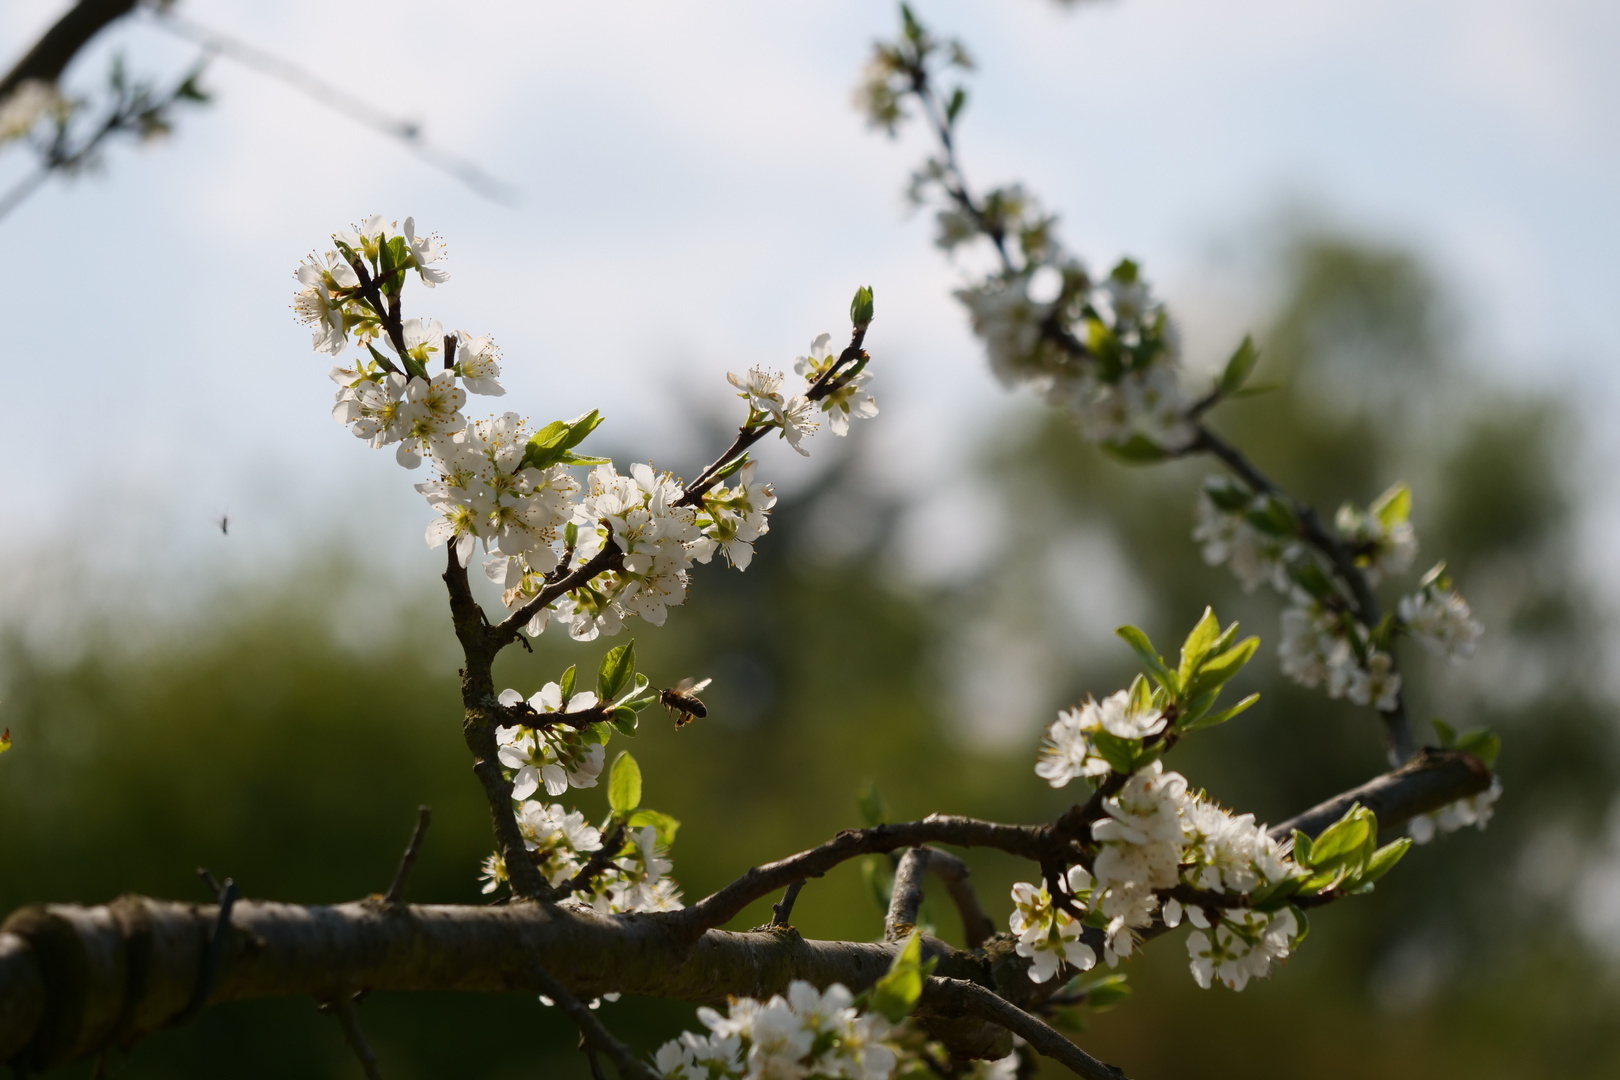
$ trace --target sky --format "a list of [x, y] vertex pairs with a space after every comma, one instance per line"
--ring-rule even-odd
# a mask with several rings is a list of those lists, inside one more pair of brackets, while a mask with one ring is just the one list
[[[0, 622], [64, 589], [104, 597], [274, 576], [335, 536], [371, 561], [427, 570], [426, 512], [388, 452], [370, 452], [329, 418], [332, 384], [289, 309], [296, 263], [334, 231], [375, 212], [416, 221], [447, 239], [453, 279], [433, 291], [407, 290], [407, 311], [496, 338], [504, 353], [509, 406], [542, 423], [600, 407], [608, 421], [592, 443], [690, 475], [717, 449], [713, 423], [731, 414], [725, 372], [758, 363], [786, 368], [820, 330], [839, 332], [854, 287], [874, 285], [879, 316], [868, 339], [881, 408], [871, 439], [888, 481], [921, 501], [910, 532], [919, 573], [945, 573], [989, 549], [962, 467], [973, 446], [1018, 403], [990, 377], [950, 292], [966, 273], [931, 247], [931, 221], [907, 209], [901, 191], [926, 149], [917, 132], [893, 141], [866, 129], [850, 97], [870, 41], [893, 30], [895, 11], [871, 0], [578, 4], [181, 0], [181, 14], [305, 66], [329, 82], [406, 119], [518, 190], [516, 208], [489, 202], [387, 139], [257, 73], [220, 58], [204, 80], [217, 97], [160, 146], [113, 148], [103, 174], [47, 187], [0, 225], [10, 361], [0, 448], [10, 466], [0, 555], [32, 569], [0, 590]], [[1620, 448], [1604, 422], [1620, 392], [1620, 274], [1610, 253], [1620, 248], [1620, 7], [1591, 0], [1124, 0], [1066, 6], [1043, 0], [917, 0], [924, 21], [966, 40], [978, 62], [961, 147], [980, 185], [1021, 179], [1061, 214], [1063, 238], [1096, 268], [1133, 255], [1180, 316], [1194, 365], [1225, 354], [1258, 317], [1239, 252], [1286, 211], [1415, 248], [1453, 288], [1473, 326], [1472, 354], [1497, 377], [1576, 392], [1594, 426], [1593, 457]], [[138, 72], [173, 79], [196, 53], [140, 17], [108, 32], [68, 75], [68, 86], [94, 86], [115, 50]], [[65, 8], [65, 0], [16, 0], [0, 9], [0, 54], [14, 58]], [[774, 442], [761, 470], [791, 486], [828, 458], [825, 433], [808, 465]], [[1620, 488], [1594, 481], [1593, 537], [1620, 523]], [[0, 155], [0, 183], [22, 167], [16, 153]]]

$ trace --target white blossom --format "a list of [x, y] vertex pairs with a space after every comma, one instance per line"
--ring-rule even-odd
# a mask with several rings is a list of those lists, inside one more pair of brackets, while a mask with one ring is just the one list
[[1153, 890], [1169, 888], [1177, 884], [1183, 846], [1189, 830], [1181, 812], [1188, 793], [1186, 779], [1176, 772], [1165, 772], [1160, 759], [1132, 774], [1118, 794], [1102, 802], [1106, 816], [1092, 825], [1092, 836], [1101, 846], [1091, 869], [1096, 879], [1092, 906], [1109, 919], [1105, 957], [1111, 965], [1134, 949], [1135, 932], [1150, 925], [1159, 903]]
[[764, 1002], [749, 998], [731, 998], [726, 1015], [706, 1006], [697, 1010], [698, 1019], [711, 1031], [707, 1037], [688, 1032], [660, 1047], [653, 1061], [661, 1076], [673, 1080], [801, 1080], [812, 1077], [857, 1080], [890, 1080], [898, 1062], [894, 1048], [884, 1041], [890, 1028], [882, 1016], [858, 1012], [852, 995], [843, 985], [834, 983], [822, 992], [806, 981], [792, 981], [785, 996], [777, 995]]
[[313, 255], [300, 265], [295, 275], [303, 288], [294, 297], [293, 309], [300, 321], [314, 328], [313, 347], [316, 351], [334, 355], [341, 353], [347, 341], [346, 303], [333, 297], [333, 290], [357, 287], [359, 280], [352, 268], [335, 252], [329, 252], [319, 261]]
[[1467, 602], [1453, 590], [1429, 584], [1416, 593], [1402, 598], [1398, 604], [1398, 614], [1410, 634], [1428, 651], [1455, 659], [1462, 659], [1473, 655], [1478, 638], [1483, 634], [1482, 624], [1475, 619]]
[[1415, 843], [1426, 844], [1438, 835], [1444, 835], [1468, 826], [1474, 826], [1483, 831], [1494, 813], [1494, 805], [1501, 796], [1502, 788], [1500, 778], [1493, 775], [1490, 787], [1477, 795], [1455, 801], [1433, 812], [1415, 817], [1407, 825], [1407, 831]]
[[[1009, 918], [1009, 929], [1017, 939], [1015, 950], [1017, 954], [1030, 960], [1029, 978], [1036, 983], [1048, 982], [1067, 964], [1083, 972], [1096, 964], [1096, 956], [1092, 949], [1081, 941], [1082, 924], [1055, 904], [1046, 886], [1020, 882], [1011, 889], [1014, 909]], [[1068, 871], [1065, 879], [1072, 905], [1083, 912], [1092, 884], [1091, 877], [1083, 867], [1075, 866]]]
[[[850, 418], [871, 418], [878, 414], [877, 404], [865, 387], [871, 382], [871, 374], [864, 370], [852, 376], [840, 376], [841, 385], [825, 394], [820, 400], [820, 409], [827, 413], [828, 426], [835, 436], [847, 435]], [[823, 333], [813, 339], [809, 355], [796, 358], [794, 370], [813, 386], [836, 362], [838, 355], [830, 349], [831, 334]]]
[[1208, 930], [1194, 930], [1187, 941], [1193, 975], [1199, 986], [1208, 989], [1216, 979], [1232, 990], [1240, 992], [1251, 978], [1266, 977], [1273, 961], [1286, 959], [1300, 930], [1291, 909], [1285, 908], [1271, 913], [1241, 909], [1229, 909], [1222, 912], [1219, 920]]
[[1090, 735], [1098, 731], [1105, 731], [1120, 738], [1141, 739], [1158, 733], [1164, 729], [1166, 721], [1161, 711], [1149, 705], [1134, 705], [1131, 690], [1121, 690], [1098, 702], [1090, 699], [1078, 709], [1064, 710], [1047, 730], [1035, 772], [1054, 787], [1061, 787], [1077, 777], [1094, 777], [1108, 774], [1110, 765], [1097, 751]]
[[449, 279], [449, 273], [445, 268], [431, 265], [444, 258], [444, 246], [436, 234], [418, 236], [415, 232], [414, 217], [406, 217], [403, 227], [403, 234], [412, 258], [412, 265], [418, 272], [422, 283], [430, 288]]
[[499, 352], [490, 336], [475, 337], [464, 331], [457, 331], [456, 371], [461, 377], [466, 390], [471, 393], [489, 396], [502, 396], [506, 391], [497, 380], [500, 373]]
[[1192, 537], [1200, 546], [1202, 556], [1208, 566], [1227, 565], [1247, 593], [1264, 584], [1285, 593], [1293, 587], [1288, 565], [1300, 558], [1303, 549], [1297, 540], [1270, 535], [1257, 529], [1245, 519], [1242, 512], [1230, 512], [1219, 508], [1207, 489], [1201, 492], [1197, 507], [1197, 521]]

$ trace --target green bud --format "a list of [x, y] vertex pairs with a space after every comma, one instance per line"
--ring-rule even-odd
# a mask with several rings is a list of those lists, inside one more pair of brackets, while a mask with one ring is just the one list
[[855, 294], [850, 307], [850, 317], [853, 325], [860, 330], [864, 330], [874, 318], [874, 302], [873, 291], [870, 286], [864, 286], [859, 288]]

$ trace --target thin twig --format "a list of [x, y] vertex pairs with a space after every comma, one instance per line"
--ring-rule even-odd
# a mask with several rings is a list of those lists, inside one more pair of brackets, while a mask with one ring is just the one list
[[331, 1011], [339, 1021], [346, 1041], [358, 1059], [368, 1080], [383, 1080], [377, 1058], [368, 1043], [359, 1022], [352, 994], [345, 989], [330, 1003]]
[[283, 83], [328, 108], [401, 142], [420, 159], [460, 181], [485, 198], [509, 207], [517, 205], [519, 193], [515, 187], [488, 174], [471, 160], [449, 152], [426, 141], [419, 123], [394, 118], [300, 67], [243, 40], [175, 14], [171, 8], [149, 8], [156, 26]]
[[1120, 1069], [1096, 1059], [1042, 1021], [974, 982], [937, 976], [928, 978], [921, 1000], [927, 1005], [972, 1014], [996, 1023], [1022, 1038], [1043, 1055], [1060, 1063], [1087, 1080], [1125, 1080], [1125, 1075]]
[[539, 987], [577, 1026], [588, 1047], [596, 1047], [605, 1052], [625, 1080], [659, 1080], [652, 1069], [635, 1057], [631, 1050], [610, 1032], [595, 1013], [585, 1005], [565, 986], [536, 961], [531, 961], [527, 964], [530, 981]]
[[199, 868], [198, 874], [215, 893], [218, 910], [213, 930], [203, 955], [197, 982], [187, 1006], [172, 1022], [177, 1025], [186, 1022], [203, 1008], [214, 988], [222, 961], [225, 942], [229, 930], [232, 910], [238, 894], [237, 886], [233, 879], [227, 877], [221, 886], [206, 868]]
[[416, 862], [423, 839], [431, 821], [431, 807], [421, 804], [418, 811], [418, 820], [409, 843], [403, 854], [392, 883], [383, 900], [390, 904], [399, 903], [403, 898], [404, 890], [409, 876]]
[[559, 900], [589, 886], [592, 880], [607, 869], [623, 848], [626, 827], [624, 822], [620, 821], [601, 847], [591, 855], [580, 871], [557, 887], [553, 900]]
[[784, 927], [790, 925], [789, 921], [797, 898], [806, 883], [806, 879], [800, 879], [787, 886], [780, 901], [772, 907], [772, 917], [769, 927]]

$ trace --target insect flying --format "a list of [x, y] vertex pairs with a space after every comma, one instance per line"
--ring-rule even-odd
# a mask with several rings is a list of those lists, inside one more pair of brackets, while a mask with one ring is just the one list
[[227, 514], [223, 514], [213, 521], [220, 530], [223, 535], [228, 535], [229, 518]]
[[712, 682], [712, 677], [695, 682], [690, 677], [680, 681], [675, 687], [662, 690], [660, 694], [660, 700], [667, 710], [676, 717], [675, 723], [677, 730], [695, 719], [707, 717], [707, 710], [703, 702], [697, 697], [697, 693], [703, 690]]

